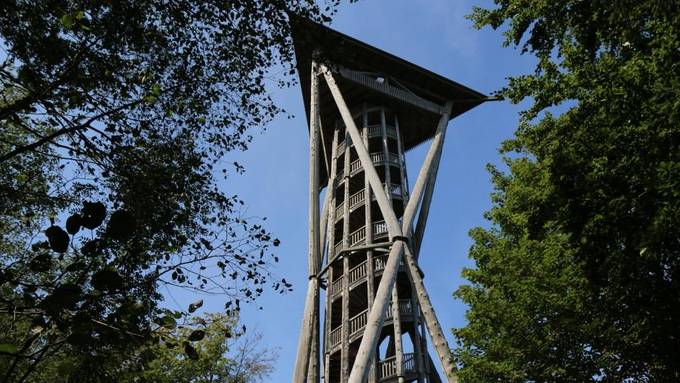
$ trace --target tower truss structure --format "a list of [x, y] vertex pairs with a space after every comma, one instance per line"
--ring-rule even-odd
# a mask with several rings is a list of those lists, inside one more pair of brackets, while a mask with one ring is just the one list
[[[316, 23], [293, 17], [291, 22], [299, 72], [310, 130], [310, 152], [308, 286], [293, 378], [294, 382], [356, 383], [395, 382], [443, 382], [435, 367], [435, 359], [441, 364], [447, 383], [456, 382], [453, 358], [423, 282], [423, 273], [418, 266], [418, 258], [432, 198], [445, 135], [449, 120], [491, 98], [385, 52]], [[412, 189], [408, 182], [405, 152], [429, 140], [430, 146]], [[428, 354], [427, 333], [437, 355]]]

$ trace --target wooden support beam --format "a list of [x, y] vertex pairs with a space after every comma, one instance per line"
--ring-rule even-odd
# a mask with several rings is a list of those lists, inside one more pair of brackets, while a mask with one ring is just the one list
[[[433, 194], [442, 154], [443, 150], [440, 150], [437, 154], [434, 160], [432, 175], [428, 179], [423, 199], [419, 213], [414, 236], [412, 243], [413, 243], [414, 254], [417, 260], [418, 259], [424, 233], [428, 217]], [[448, 114], [452, 111], [453, 102], [447, 102], [443, 110]], [[442, 142], [444, 141], [446, 130], [442, 130]]]
[[402, 340], [401, 319], [401, 315], [399, 305], [399, 298], [396, 285], [392, 287], [391, 302], [392, 300], [391, 308], [393, 325], [393, 329], [395, 352], [395, 363], [396, 361], [398, 383], [404, 383], [403, 354]]
[[[311, 348], [315, 349], [314, 353], [318, 358], [319, 352], [319, 337], [312, 336], [314, 326], [318, 327], [319, 316], [318, 312], [319, 286], [317, 276], [319, 265], [319, 228], [319, 145], [319, 97], [317, 67], [316, 62], [312, 62], [310, 119], [309, 194], [309, 228], [308, 269], [309, 281], [303, 317], [293, 378], [293, 382], [303, 382], [307, 377], [307, 370], [310, 364]], [[314, 383], [318, 382], [319, 374], [317, 362], [315, 370], [311, 375]]]
[[436, 131], [430, 147], [427, 153], [416, 180], [410, 200], [408, 202], [404, 211], [402, 226], [402, 232], [406, 233], [410, 233], [412, 226], [414, 216], [421, 199], [425, 186], [430, 178], [433, 178], [435, 158], [441, 155], [445, 133], [449, 119], [449, 112], [445, 112], [441, 117]]
[[423, 314], [428, 331], [432, 339], [433, 346], [436, 351], [449, 383], [457, 383], [458, 381], [451, 351], [438, 320], [428, 294], [425, 288], [423, 280], [419, 272], [415, 258], [408, 246], [405, 246], [404, 253], [407, 273], [418, 298], [418, 302]]
[[[349, 259], [343, 256], [342, 261], [343, 271], [341, 305], [342, 303], [341, 316], [341, 321], [342, 325], [341, 332], [341, 370], [340, 377], [341, 383], [345, 381], [349, 372], [349, 318], [350, 320], [349, 311]], [[343, 209], [343, 230], [342, 247], [345, 249], [349, 248], [350, 223], [349, 220], [349, 193], [350, 161], [350, 152], [351, 150], [349, 145], [345, 145], [344, 166], [344, 171], [345, 181], [343, 185], [344, 200]], [[344, 141], [347, 142], [347, 134]]]
[[331, 154], [331, 161], [328, 179], [321, 218], [320, 228], [321, 228], [319, 244], [320, 243], [319, 265], [323, 265], [324, 254], [330, 253], [324, 250], [326, 249], [326, 238], [328, 238], [327, 232], [332, 228], [333, 219], [334, 214], [331, 214], [331, 204], [335, 186], [336, 172], [336, 163], [338, 134], [337, 130], [334, 130]]

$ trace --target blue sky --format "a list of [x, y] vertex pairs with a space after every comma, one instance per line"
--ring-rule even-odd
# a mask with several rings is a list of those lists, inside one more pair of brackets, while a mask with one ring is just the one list
[[[308, 136], [300, 88], [272, 89], [275, 100], [296, 118], [280, 118], [273, 122], [264, 133], [258, 135], [248, 152], [234, 154], [233, 159], [246, 166], [246, 175], [231, 177], [224, 186], [226, 192], [239, 194], [248, 204], [248, 216], [267, 216], [267, 227], [283, 242], [278, 249], [280, 262], [275, 272], [294, 284], [294, 291], [286, 295], [267, 294], [259, 300], [260, 310], [255, 306], [243, 306], [242, 318], [249, 328], [263, 334], [263, 347], [279, 349], [279, 356], [271, 382], [289, 382], [292, 375], [307, 279], [307, 236]], [[491, 183], [485, 167], [487, 163], [500, 164], [497, 148], [503, 140], [511, 137], [518, 121], [518, 112], [526, 105], [513, 105], [505, 101], [484, 104], [453, 120], [449, 125], [433, 203], [421, 252], [420, 265], [425, 274], [425, 282], [442, 326], [449, 337], [450, 345], [454, 344], [449, 328], [464, 326], [466, 306], [451, 297], [454, 290], [465, 281], [461, 277], [462, 268], [474, 266], [466, 256], [471, 242], [467, 231], [476, 226], [487, 226], [482, 213], [490, 208]], [[533, 71], [533, 58], [522, 56], [513, 48], [502, 48], [502, 33], [488, 29], [477, 31], [465, 17], [475, 5], [490, 6], [490, 2], [439, 0], [416, 1], [398, 0], [371, 0], [343, 6], [332, 24], [333, 28], [401, 57], [484, 93], [490, 94], [505, 85], [507, 77]], [[422, 145], [407, 155], [411, 186], [428, 145]], [[205, 296], [205, 311], [223, 311], [223, 299]], [[174, 300], [185, 306], [193, 297], [175, 296]]]

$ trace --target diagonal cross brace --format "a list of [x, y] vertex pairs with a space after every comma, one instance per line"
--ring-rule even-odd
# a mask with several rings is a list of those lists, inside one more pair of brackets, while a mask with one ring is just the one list
[[[424, 189], [427, 182], [437, 168], [433, 164], [439, 156], [442, 150], [444, 134], [447, 126], [451, 107], [451, 103], [447, 103], [444, 114], [442, 115], [433, 141], [417, 179], [412, 196], [406, 207], [401, 228], [383, 189], [377, 173], [349, 110], [331, 72], [324, 65], [322, 69], [327, 83], [354, 145], [382, 213], [388, 226], [388, 231], [393, 242], [374, 301], [369, 313], [364, 333], [349, 379], [349, 383], [360, 383], [365, 380], [370, 368], [369, 364], [378, 342], [379, 331], [383, 324], [385, 310], [389, 301], [389, 295], [395, 283], [399, 263], [405, 247], [403, 232], [410, 233], [414, 217]], [[449, 358], [450, 352], [442, 361]]]

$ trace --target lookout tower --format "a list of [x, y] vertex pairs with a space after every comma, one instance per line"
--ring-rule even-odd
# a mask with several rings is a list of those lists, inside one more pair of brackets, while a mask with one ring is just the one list
[[[437, 359], [447, 375], [443, 381], [456, 382], [450, 350], [426, 292], [418, 261], [448, 121], [490, 98], [482, 94], [383, 51], [311, 21], [293, 18], [291, 22], [300, 79], [310, 130], [309, 280], [293, 382], [333, 383], [420, 382], [443, 382], [434, 366]], [[431, 141], [425, 160], [411, 189], [406, 167], [405, 152], [427, 141]], [[432, 342], [437, 355], [428, 354], [427, 333]], [[323, 303], [323, 327], [320, 307]]]

